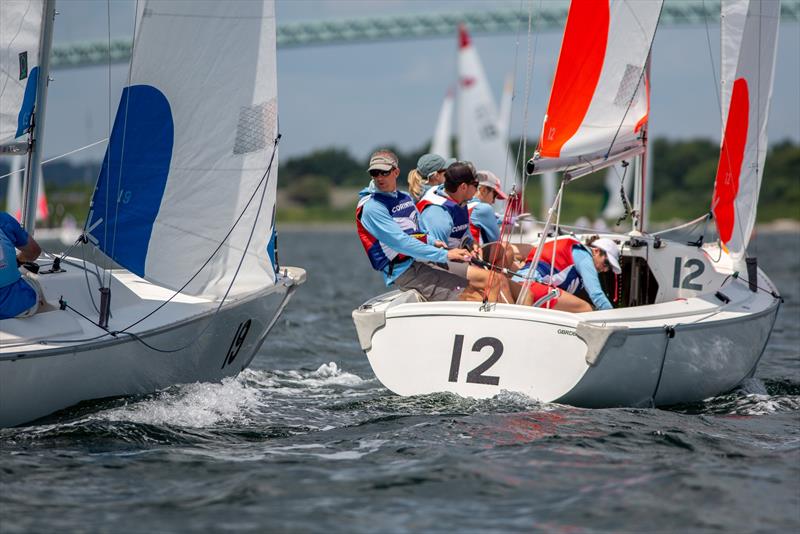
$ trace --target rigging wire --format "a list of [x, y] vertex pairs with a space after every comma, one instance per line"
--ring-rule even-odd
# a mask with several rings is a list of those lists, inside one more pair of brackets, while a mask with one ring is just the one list
[[[103, 138], [84, 146], [53, 157], [47, 159], [42, 161], [42, 165], [55, 161], [59, 160], [63, 158], [93, 147], [104, 142], [108, 141], [108, 138]], [[26, 167], [22, 167], [22, 168], [9, 172], [3, 175], [0, 175], [0, 179], [4, 179], [13, 175], [25, 172], [27, 169]]]

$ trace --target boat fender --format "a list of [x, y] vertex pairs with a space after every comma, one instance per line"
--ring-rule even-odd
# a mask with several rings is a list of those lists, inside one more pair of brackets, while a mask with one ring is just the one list
[[585, 358], [588, 365], [594, 366], [598, 363], [606, 349], [615, 348], [623, 346], [627, 338], [628, 326], [612, 326], [600, 325], [584, 322], [579, 322], [576, 328], [576, 334], [587, 344], [587, 350]]

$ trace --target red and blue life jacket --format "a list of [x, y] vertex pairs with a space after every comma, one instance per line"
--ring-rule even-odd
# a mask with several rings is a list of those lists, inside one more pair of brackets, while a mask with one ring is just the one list
[[394, 265], [406, 261], [409, 257], [398, 252], [382, 243], [374, 236], [366, 230], [361, 221], [363, 208], [367, 201], [372, 199], [384, 205], [394, 220], [406, 234], [407, 234], [426, 243], [426, 236], [419, 232], [417, 220], [418, 214], [413, 198], [406, 193], [398, 191], [396, 196], [381, 194], [369, 194], [362, 197], [359, 201], [356, 208], [356, 220], [359, 237], [372, 266], [375, 270], [384, 271], [388, 265], [390, 274]]
[[468, 207], [459, 205], [448, 197], [437, 194], [438, 186], [428, 190], [423, 197], [417, 204], [417, 210], [421, 213], [427, 208], [432, 205], [442, 206], [450, 215], [453, 222], [447, 243], [448, 248], [458, 248], [462, 246], [463, 238], [470, 228]]
[[[583, 287], [583, 282], [577, 271], [573, 257], [573, 246], [584, 247], [579, 240], [569, 237], [562, 237], [545, 243], [537, 264], [536, 269], [538, 275], [537, 279], [543, 283], [560, 288], [570, 293], [574, 293]], [[532, 262], [538, 247], [533, 247], [526, 260], [527, 267]], [[551, 266], [552, 268], [552, 279], [551, 276]]]

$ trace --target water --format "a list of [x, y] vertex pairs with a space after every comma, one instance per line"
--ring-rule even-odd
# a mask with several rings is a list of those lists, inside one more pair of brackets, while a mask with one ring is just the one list
[[148, 397], [83, 406], [45, 425], [0, 431], [0, 532], [12, 532], [321, 531], [367, 532], [432, 531], [543, 531], [550, 532], [671, 531], [786, 532], [800, 529], [800, 245], [800, 234], [762, 235], [756, 244], [761, 263], [787, 298], [756, 376], [739, 391], [675, 410], [637, 409], [589, 410], [537, 403], [521, 395], [505, 394], [490, 400], [475, 401], [445, 394], [403, 398], [392, 395], [376, 381], [357, 343], [349, 311], [384, 288], [361, 252], [353, 231], [282, 232], [281, 261], [306, 267], [310, 276], [250, 369], [225, 383], [183, 385]]

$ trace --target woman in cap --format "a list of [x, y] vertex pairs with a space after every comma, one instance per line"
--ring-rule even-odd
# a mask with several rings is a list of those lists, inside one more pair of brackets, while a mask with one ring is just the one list
[[[584, 245], [573, 237], [565, 236], [545, 243], [536, 266], [534, 279], [543, 285], [556, 288], [559, 293], [557, 299], [563, 296], [564, 292], [572, 294], [584, 288], [596, 309], [603, 310], [613, 308], [600, 283], [598, 273], [611, 270], [617, 275], [621, 274], [619, 259], [620, 251], [618, 245], [611, 239], [594, 236]], [[532, 287], [535, 301], [545, 296], [541, 287]], [[534, 246], [527, 257], [526, 269], [530, 267], [537, 250]], [[565, 309], [556, 305], [558, 300], [545, 307], [560, 309]], [[564, 311], [588, 311], [568, 309]], [[583, 301], [569, 295], [576, 300]]]
[[449, 164], [438, 154], [427, 153], [420, 157], [417, 163], [417, 167], [408, 173], [408, 178], [409, 192], [413, 199], [418, 202], [429, 188], [444, 183], [444, 172]]

